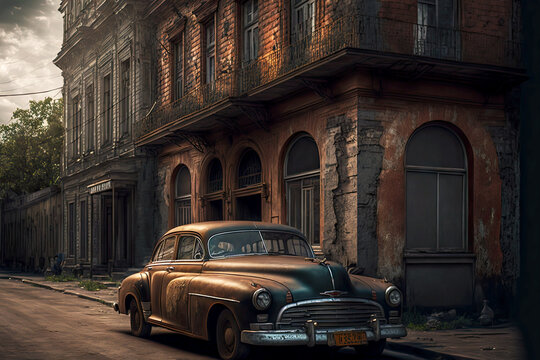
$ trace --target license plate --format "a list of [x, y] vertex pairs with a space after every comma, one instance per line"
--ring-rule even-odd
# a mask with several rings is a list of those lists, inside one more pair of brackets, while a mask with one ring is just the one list
[[366, 333], [362, 331], [352, 331], [350, 332], [340, 332], [334, 333], [334, 338], [336, 346], [341, 346], [362, 345], [367, 344], [367, 340]]

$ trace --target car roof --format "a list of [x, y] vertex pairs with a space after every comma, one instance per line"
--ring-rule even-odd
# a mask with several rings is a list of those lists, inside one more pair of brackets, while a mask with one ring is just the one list
[[204, 240], [208, 240], [212, 236], [216, 234], [233, 231], [246, 230], [282, 231], [293, 232], [304, 238], [305, 237], [298, 229], [286, 225], [263, 222], [247, 221], [212, 221], [208, 222], [202, 222], [183, 225], [171, 229], [164, 234], [164, 237], [168, 235], [180, 232], [194, 232], [199, 234]]

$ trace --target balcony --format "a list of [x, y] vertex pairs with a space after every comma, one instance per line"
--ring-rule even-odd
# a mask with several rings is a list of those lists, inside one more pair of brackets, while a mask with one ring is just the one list
[[152, 111], [134, 126], [138, 145], [150, 144], [177, 131], [204, 131], [205, 127], [202, 120], [214, 116], [225, 118], [238, 115], [233, 109], [238, 101], [247, 102], [268, 101], [282, 97], [299, 87], [299, 78], [331, 78], [351, 65], [382, 69], [392, 73], [400, 72], [406, 75], [414, 72], [417, 78], [419, 65], [423, 69], [420, 76], [426, 76], [426, 72], [438, 77], [444, 76], [453, 80], [515, 82], [524, 75], [520, 68], [520, 44], [500, 37], [451, 29], [445, 29], [381, 18], [358, 15], [351, 15], [324, 25], [291, 44], [276, 44], [277, 49], [261, 56], [255, 61], [220, 77], [213, 83], [195, 87], [175, 102], [160, 106]]

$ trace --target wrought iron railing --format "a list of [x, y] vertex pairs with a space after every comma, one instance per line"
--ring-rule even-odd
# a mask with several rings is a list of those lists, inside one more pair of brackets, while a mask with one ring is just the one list
[[210, 107], [225, 99], [244, 95], [250, 91], [270, 83], [307, 65], [315, 62], [346, 48], [350, 48], [395, 54], [507, 67], [517, 67], [520, 63], [520, 43], [506, 40], [502, 37], [404, 22], [391, 19], [358, 15], [349, 15], [323, 25], [290, 44], [276, 44], [276, 50], [266, 53], [255, 60], [217, 78], [214, 83], [197, 86], [173, 103], [162, 105], [152, 111], [135, 125], [135, 137], [140, 138], [165, 125], [176, 121], [186, 116]]

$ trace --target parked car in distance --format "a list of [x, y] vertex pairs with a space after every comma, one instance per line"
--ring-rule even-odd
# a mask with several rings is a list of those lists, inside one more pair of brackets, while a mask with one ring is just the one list
[[177, 227], [169, 231], [157, 242], [150, 261], [141, 271], [124, 279], [120, 287], [115, 308], [119, 313], [130, 314], [131, 334], [143, 337], [150, 336], [151, 326], [160, 326], [192, 337], [215, 342], [221, 359], [239, 359], [247, 357], [251, 346], [326, 345], [333, 347], [353, 346], [359, 351], [378, 356], [383, 351], [387, 338], [406, 337], [406, 330], [401, 322], [402, 306], [402, 294], [398, 288], [384, 280], [349, 274], [344, 267], [336, 263], [316, 258], [312, 249], [301, 232], [289, 226], [258, 222], [231, 221], [196, 223]]

